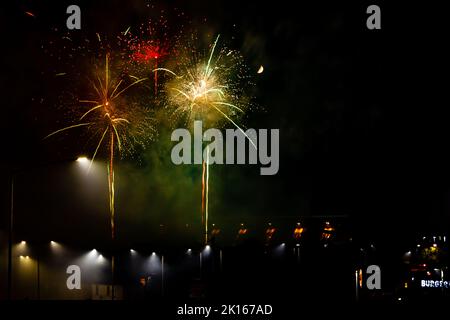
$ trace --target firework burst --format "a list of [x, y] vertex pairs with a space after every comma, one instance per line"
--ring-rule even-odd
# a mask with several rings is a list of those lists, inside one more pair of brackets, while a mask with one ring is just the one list
[[162, 71], [171, 75], [172, 79], [167, 82], [166, 89], [168, 106], [173, 109], [174, 115], [185, 116], [188, 122], [194, 119], [199, 119], [217, 124], [221, 120], [225, 120], [241, 131], [256, 149], [255, 143], [246, 134], [237, 121], [245, 114], [246, 109], [250, 106], [249, 97], [245, 95], [244, 88], [249, 79], [245, 74], [246, 68], [240, 55], [235, 51], [224, 48], [220, 49], [217, 48], [219, 36], [216, 37], [208, 55], [199, 58], [195, 52], [191, 56], [180, 59], [181, 63], [173, 69], [163, 68], [156, 68], [154, 72]]
[[[183, 50], [191, 53], [188, 57], [180, 58], [174, 69], [164, 68], [158, 68], [154, 70], [155, 73], [159, 71], [167, 73], [171, 78], [167, 83], [165, 89], [168, 107], [172, 109], [174, 115], [185, 118], [188, 123], [195, 119], [199, 119], [210, 123], [218, 124], [221, 120], [230, 123], [244, 134], [256, 150], [256, 145], [245, 132], [238, 123], [239, 120], [250, 106], [249, 98], [245, 93], [245, 88], [250, 79], [246, 76], [246, 68], [238, 52], [224, 48], [218, 49], [219, 35], [211, 45], [208, 55], [203, 56], [198, 54], [196, 50]], [[207, 159], [202, 162], [202, 222], [204, 226], [204, 242], [208, 244], [209, 196], [209, 147], [206, 148]]]
[[[158, 62], [169, 53], [163, 46], [159, 44], [145, 43], [139, 43], [133, 51], [132, 59], [140, 63], [151, 64], [154, 69], [158, 69]], [[154, 92], [157, 96], [158, 86], [158, 73], [154, 71]]]
[[158, 19], [149, 20], [147, 23], [141, 25], [136, 31], [128, 29], [118, 37], [119, 44], [122, 48], [124, 55], [134, 68], [141, 69], [143, 74], [150, 75], [153, 79], [153, 88], [155, 96], [158, 94], [158, 72], [151, 72], [160, 66], [163, 61], [172, 55], [174, 44], [176, 44], [179, 38], [178, 34], [168, 35], [172, 33], [166, 20], [162, 14]]
[[114, 162], [116, 150], [120, 153], [132, 153], [136, 145], [141, 145], [143, 148], [151, 138], [155, 130], [151, 124], [151, 120], [146, 111], [139, 107], [134, 103], [128, 103], [123, 96], [130, 88], [139, 84], [147, 79], [143, 78], [140, 79], [133, 76], [123, 77], [117, 77], [111, 72], [110, 55], [106, 54], [104, 66], [102, 72], [96, 74], [95, 79], [90, 81], [91, 87], [91, 98], [78, 101], [87, 107], [74, 124], [65, 127], [55, 131], [46, 136], [45, 139], [68, 130], [83, 127], [88, 129], [90, 133], [90, 138], [97, 140], [96, 146], [93, 153], [89, 168], [103, 145], [108, 146], [108, 176], [111, 231], [112, 240], [115, 238], [115, 219], [114, 200], [115, 196], [114, 179]]

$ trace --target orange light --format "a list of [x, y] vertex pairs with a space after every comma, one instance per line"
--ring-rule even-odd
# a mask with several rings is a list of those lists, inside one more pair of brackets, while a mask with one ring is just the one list
[[243, 235], [247, 233], [247, 229], [240, 229], [238, 233], [241, 235]]
[[296, 239], [300, 239], [302, 235], [303, 231], [304, 233], [304, 228], [299, 226], [295, 228], [294, 231], [294, 238]]
[[267, 241], [270, 241], [272, 238], [276, 230], [276, 228], [272, 227], [268, 227], [270, 228], [266, 229], [266, 237]]
[[363, 284], [363, 280], [362, 269], [359, 269], [359, 287], [362, 288]]

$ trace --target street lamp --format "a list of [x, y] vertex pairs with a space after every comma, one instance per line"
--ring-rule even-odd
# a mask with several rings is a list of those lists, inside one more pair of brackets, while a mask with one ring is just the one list
[[38, 252], [36, 259], [31, 258], [29, 255], [20, 255], [19, 258], [26, 266], [31, 267], [32, 267], [35, 261], [36, 264], [36, 273], [37, 279], [36, 277], [37, 283], [36, 281], [37, 287], [37, 300], [40, 300], [40, 257]]
[[81, 156], [76, 159], [76, 160], [78, 163], [85, 164], [89, 163], [90, 160], [87, 157]]
[[164, 255], [162, 255], [161, 260], [161, 295], [164, 296]]
[[[14, 201], [15, 179], [17, 174], [27, 170], [13, 170], [11, 174], [10, 195], [10, 213], [9, 217], [8, 246], [8, 279], [7, 283], [8, 293], [8, 299], [11, 300], [12, 296], [12, 262], [13, 240], [14, 214]], [[90, 161], [85, 157], [77, 157], [76, 162], [85, 163]], [[40, 166], [45, 167], [50, 165], [53, 163], [48, 163], [46, 164]], [[63, 162], [71, 162], [75, 159], [70, 159]], [[22, 246], [26, 244], [25, 241], [21, 241]]]

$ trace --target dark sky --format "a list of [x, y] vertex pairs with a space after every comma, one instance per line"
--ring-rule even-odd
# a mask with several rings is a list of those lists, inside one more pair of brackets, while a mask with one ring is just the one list
[[[22, 1], [2, 9], [2, 70], [1, 81], [3, 117], [0, 128], [3, 139], [1, 165], [3, 212], [8, 211], [8, 181], [12, 170], [25, 170], [18, 176], [17, 215], [23, 234], [36, 233], [40, 228], [50, 234], [63, 234], [67, 228], [88, 234], [108, 234], [106, 185], [99, 183], [88, 196], [72, 165], [60, 164], [65, 160], [89, 151], [75, 138], [42, 142], [42, 137], [55, 129], [55, 102], [64, 83], [46, 82], [45, 74], [55, 64], [40, 48], [58, 34], [54, 29], [65, 30], [65, 8], [70, 4], [79, 4], [82, 10], [82, 31], [74, 31], [80, 38], [100, 33], [113, 37], [130, 26], [137, 26], [162, 9], [174, 30], [186, 22], [176, 18], [175, 12], [184, 12], [194, 30], [215, 34], [219, 33], [241, 52], [250, 68], [255, 69], [264, 64], [265, 72], [255, 79], [257, 104], [264, 110], [248, 114], [247, 127], [280, 129], [280, 172], [275, 176], [259, 176], [259, 167], [224, 166], [211, 168], [211, 214], [218, 222], [229, 223], [254, 219], [265, 220], [290, 216], [349, 215], [360, 228], [379, 237], [402, 230], [414, 233], [436, 228], [449, 230], [449, 200], [448, 105], [445, 95], [447, 91], [448, 49], [446, 43], [447, 28], [442, 10], [436, 6], [414, 7], [407, 2], [395, 5], [382, 3], [382, 30], [370, 31], [365, 26], [367, 3], [353, 4], [318, 2], [313, 5], [304, 3], [247, 1], [155, 1], [154, 12], [146, 7], [147, 1]], [[161, 128], [160, 137], [138, 158], [118, 162], [117, 204], [123, 229], [144, 233], [147, 227], [163, 223], [182, 225], [200, 219], [200, 166], [175, 167], [170, 162], [169, 128]], [[34, 17], [26, 16], [25, 11], [34, 12]]]

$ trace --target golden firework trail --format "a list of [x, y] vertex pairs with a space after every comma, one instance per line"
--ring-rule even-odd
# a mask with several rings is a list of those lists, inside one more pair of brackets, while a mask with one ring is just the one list
[[207, 159], [203, 161], [202, 166], [202, 224], [204, 225], [205, 231], [204, 237], [205, 245], [208, 243], [208, 235], [209, 205], [209, 148], [207, 145], [206, 151], [207, 155]]
[[[224, 119], [240, 130], [256, 150], [256, 145], [240, 126], [235, 118], [244, 114], [247, 100], [243, 98], [242, 85], [243, 77], [238, 74], [242, 67], [234, 51], [216, 50], [220, 35], [218, 35], [212, 45], [209, 54], [199, 61], [194, 58], [181, 59], [181, 63], [176, 71], [166, 68], [156, 68], [153, 72], [163, 71], [172, 76], [172, 80], [167, 83], [166, 90], [169, 107], [174, 108], [174, 114], [186, 115], [188, 122], [197, 117], [203, 120], [216, 120]], [[209, 199], [209, 149], [207, 148], [207, 159], [202, 162], [202, 222], [204, 226], [205, 238], [205, 244], [208, 244], [208, 225], [209, 213], [208, 209]]]
[[[125, 107], [120, 99], [123, 94], [130, 88], [146, 80], [146, 78], [138, 79], [134, 77], [132, 82], [128, 85], [124, 85], [124, 80], [112, 78], [110, 66], [110, 55], [106, 53], [104, 72], [103, 77], [97, 76], [96, 81], [92, 81], [92, 88], [95, 98], [92, 100], [79, 100], [79, 102], [92, 105], [87, 111], [82, 114], [77, 123], [57, 130], [47, 135], [44, 139], [68, 130], [80, 127], [88, 127], [96, 129], [101, 134], [89, 165], [89, 171], [101, 146], [106, 142], [109, 152], [107, 167], [108, 171], [109, 201], [111, 234], [113, 241], [116, 235], [115, 220], [115, 206], [114, 165], [115, 151], [116, 145], [119, 152], [122, 150], [124, 140], [129, 140], [130, 131], [127, 128], [133, 124], [129, 117], [136, 118], [136, 115]], [[136, 140], [136, 137], [132, 137], [131, 140]]]

